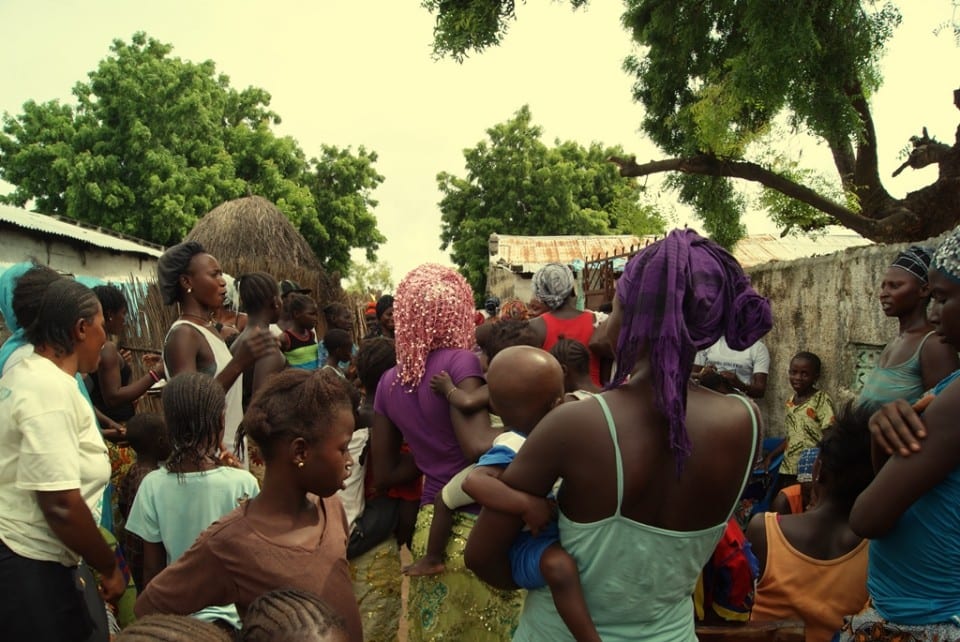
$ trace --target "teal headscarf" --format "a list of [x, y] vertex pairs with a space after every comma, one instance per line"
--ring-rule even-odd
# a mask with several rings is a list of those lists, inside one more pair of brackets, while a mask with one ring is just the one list
[[17, 349], [27, 343], [24, 329], [20, 325], [13, 310], [13, 293], [19, 278], [33, 267], [33, 262], [23, 262], [12, 265], [0, 275], [0, 311], [8, 328], [13, 334], [0, 347], [0, 372], [1, 374], [10, 355]]

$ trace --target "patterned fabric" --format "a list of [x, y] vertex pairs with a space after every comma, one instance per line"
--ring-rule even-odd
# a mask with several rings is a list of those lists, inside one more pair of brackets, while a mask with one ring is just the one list
[[574, 276], [570, 268], [565, 265], [557, 263], [549, 263], [535, 273], [532, 280], [534, 296], [551, 310], [555, 310], [562, 306], [574, 291]]
[[931, 267], [948, 277], [955, 282], [960, 282], [960, 227], [953, 230], [941, 244], [934, 255], [931, 265]]
[[787, 439], [787, 445], [779, 473], [786, 475], [797, 475], [799, 471], [799, 463], [802, 452], [807, 449], [816, 447], [822, 438], [824, 430], [834, 422], [834, 411], [831, 399], [826, 392], [819, 390], [804, 403], [796, 404], [792, 398], [786, 402], [786, 414], [785, 419]]
[[[819, 448], [814, 447], [803, 450], [800, 454], [798, 464], [797, 481], [801, 483], [806, 483], [813, 482], [813, 471], [815, 462], [819, 454]], [[798, 513], [803, 511], [794, 511]]]
[[927, 284], [928, 280], [928, 271], [931, 261], [931, 252], [929, 248], [918, 246], [911, 246], [906, 250], [898, 254], [891, 266], [905, 270], [917, 278], [923, 284]]
[[[454, 528], [446, 548], [446, 571], [441, 575], [410, 578], [408, 602], [409, 642], [439, 641], [506, 642], [512, 639], [523, 603], [523, 593], [519, 591], [504, 591], [492, 589], [464, 567], [463, 555], [467, 539], [476, 519], [473, 515], [459, 511], [454, 514]], [[428, 533], [434, 510], [432, 505], [424, 505], [419, 512], [411, 551], [415, 560], [425, 556]]]
[[396, 541], [392, 537], [349, 562], [354, 590], [360, 611], [365, 642], [395, 642], [398, 638], [399, 624], [401, 609], [401, 586], [402, 582], [400, 554]]
[[724, 620], [732, 622], [745, 622], [749, 620], [755, 597], [756, 580], [759, 572], [758, 560], [753, 553], [750, 544], [735, 518], [730, 518], [727, 523], [724, 533], [699, 577], [694, 593], [694, 606], [697, 620], [702, 621], [706, 618], [707, 612], [711, 612]]
[[960, 625], [953, 623], [943, 623], [927, 625], [909, 626], [894, 624], [886, 621], [871, 607], [858, 614], [846, 617], [842, 628], [837, 639], [841, 642], [954, 642], [960, 639]]
[[111, 531], [115, 536], [122, 534], [125, 521], [125, 516], [121, 513], [119, 505], [120, 499], [119, 487], [136, 461], [136, 453], [131, 447], [118, 445], [108, 441], [106, 444], [111, 467], [110, 484], [110, 506], [112, 514]]

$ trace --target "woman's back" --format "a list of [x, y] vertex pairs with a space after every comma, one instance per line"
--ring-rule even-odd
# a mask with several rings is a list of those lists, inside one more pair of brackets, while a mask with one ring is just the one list
[[[694, 640], [691, 595], [700, 571], [716, 545], [749, 470], [756, 432], [745, 400], [692, 390], [687, 417], [693, 450], [679, 477], [662, 422], [641, 390], [606, 393], [599, 401], [585, 400], [568, 408], [583, 423], [574, 423], [583, 438], [569, 444], [570, 462], [564, 462], [564, 482], [560, 496], [561, 545], [576, 559], [589, 610], [604, 640]], [[569, 639], [569, 633], [557, 615], [548, 590], [530, 592], [516, 640], [547, 638]], [[578, 468], [576, 460], [596, 463], [590, 469]]]

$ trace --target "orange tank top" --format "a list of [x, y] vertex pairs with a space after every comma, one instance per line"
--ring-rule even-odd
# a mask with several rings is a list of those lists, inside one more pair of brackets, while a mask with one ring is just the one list
[[784, 495], [788, 501], [791, 510], [791, 514], [799, 514], [804, 512], [802, 489], [802, 484], [793, 484], [795, 485], [787, 486], [780, 490]]
[[767, 543], [767, 555], [764, 573], [758, 584], [751, 619], [755, 621], [766, 621], [788, 619], [802, 619], [805, 623], [805, 637], [808, 642], [829, 641], [842, 625], [844, 616], [862, 611], [869, 597], [866, 584], [869, 541], [864, 540], [850, 552], [834, 560], [817, 560], [798, 551], [787, 541], [779, 525], [776, 513], [765, 513], [764, 518]]

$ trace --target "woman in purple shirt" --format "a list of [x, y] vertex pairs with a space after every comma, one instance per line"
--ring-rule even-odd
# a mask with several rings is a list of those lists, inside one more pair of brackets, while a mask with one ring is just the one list
[[[397, 365], [384, 374], [377, 389], [371, 437], [372, 464], [377, 487], [385, 488], [406, 482], [423, 472], [425, 480], [412, 551], [415, 558], [423, 557], [435, 494], [455, 475], [489, 449], [498, 431], [491, 427], [486, 409], [467, 415], [455, 410], [446, 399], [430, 390], [430, 378], [445, 370], [459, 389], [471, 391], [485, 384], [478, 357], [470, 349], [474, 343], [473, 292], [463, 277], [452, 269], [427, 263], [406, 274], [396, 291], [394, 307]], [[437, 576], [411, 577], [408, 616], [411, 642], [434, 639], [510, 640], [522, 605], [521, 594], [491, 589], [464, 567], [463, 554], [466, 539], [475, 522], [478, 506], [456, 512], [453, 534], [446, 549], [446, 572]], [[413, 456], [401, 454], [401, 442], [406, 441]]]

